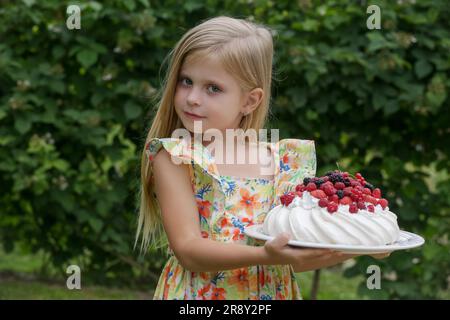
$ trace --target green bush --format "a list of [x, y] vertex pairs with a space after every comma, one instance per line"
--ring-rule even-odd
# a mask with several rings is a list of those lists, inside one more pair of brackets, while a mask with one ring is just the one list
[[[280, 81], [274, 83], [271, 127], [280, 128], [281, 136], [314, 139], [316, 143], [319, 175], [338, 166], [343, 170], [362, 173], [369, 181], [382, 187], [393, 211], [399, 214], [400, 227], [426, 236], [427, 244], [420, 249], [396, 253], [379, 263], [385, 276], [380, 291], [366, 291], [362, 282], [360, 293], [377, 298], [439, 298], [448, 287], [450, 247], [448, 241], [450, 197], [449, 166], [449, 89], [450, 9], [445, 1], [373, 1], [381, 7], [382, 30], [367, 30], [366, 1], [337, 1], [315, 2], [311, 0], [285, 1], [176, 1], [116, 0], [104, 4], [93, 1], [79, 2], [81, 10], [81, 30], [67, 30], [66, 25], [66, 2], [22, 0], [2, 2], [0, 9], [0, 195], [1, 202], [0, 239], [7, 251], [20, 242], [34, 252], [41, 248], [51, 255], [53, 264], [63, 272], [70, 263], [80, 264], [86, 275], [100, 282], [128, 282], [143, 276], [155, 281], [164, 260], [162, 253], [154, 252], [143, 261], [132, 249], [136, 222], [136, 198], [139, 174], [139, 155], [151, 117], [151, 96], [160, 87], [163, 59], [183, 33], [203, 19], [221, 14], [250, 18], [275, 28], [275, 65]], [[364, 274], [368, 264], [375, 263], [371, 258], [360, 258], [356, 266], [348, 270], [347, 276]]]

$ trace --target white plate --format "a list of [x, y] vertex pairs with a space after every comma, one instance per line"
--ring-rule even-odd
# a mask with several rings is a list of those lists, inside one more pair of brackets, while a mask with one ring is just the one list
[[[418, 247], [423, 245], [425, 241], [421, 236], [407, 231], [400, 231], [400, 235], [399, 240], [389, 245], [372, 246], [354, 245], [326, 244], [292, 240], [287, 243], [292, 246], [314, 248], [321, 248], [332, 249], [346, 253], [357, 254], [371, 254], [396, 251], [397, 250], [404, 250]], [[273, 239], [273, 236], [269, 236], [263, 233], [262, 224], [258, 224], [245, 228], [244, 233], [251, 238], [268, 241]]]

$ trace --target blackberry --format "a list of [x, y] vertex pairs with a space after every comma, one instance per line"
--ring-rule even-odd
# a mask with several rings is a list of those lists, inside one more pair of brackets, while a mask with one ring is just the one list
[[311, 178], [304, 178], [303, 181], [304, 186], [308, 186], [306, 185], [310, 182]]
[[344, 178], [338, 173], [333, 173], [329, 178], [330, 180], [333, 184], [337, 182], [344, 182]]
[[319, 187], [326, 181], [323, 181], [323, 180], [319, 178], [320, 179], [315, 180], [314, 183], [316, 184], [317, 188], [321, 188]]
[[331, 171], [328, 172], [324, 175], [329, 176], [330, 176], [334, 173]]
[[347, 188], [348, 187], [351, 186], [350, 180], [347, 178], [343, 180], [345, 181], [343, 182]]
[[339, 190], [335, 193], [337, 194], [339, 199], [342, 199], [344, 196], [344, 191], [343, 190]]
[[365, 183], [365, 186], [363, 187], [369, 188], [372, 192], [374, 190], [374, 186], [373, 185], [369, 183]]

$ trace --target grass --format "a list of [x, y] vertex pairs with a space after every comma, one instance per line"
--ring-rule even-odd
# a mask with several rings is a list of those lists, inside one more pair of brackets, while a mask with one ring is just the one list
[[[38, 275], [42, 272], [44, 257], [43, 253], [31, 254], [23, 254], [18, 249], [11, 253], [7, 254], [2, 250], [0, 245], [0, 299], [31, 299], [35, 300], [56, 299], [114, 300], [139, 299], [152, 299], [153, 295], [152, 290], [144, 291], [139, 291], [92, 285], [93, 286], [84, 286], [82, 281], [80, 290], [69, 290], [66, 286], [65, 279], [41, 279]], [[320, 285], [318, 295], [318, 299], [359, 299], [356, 293], [358, 284], [360, 280], [359, 278], [348, 279], [343, 277], [341, 268], [334, 268], [322, 270], [320, 280]], [[310, 295], [310, 291], [314, 272], [297, 273], [297, 279], [304, 299], [308, 299]]]

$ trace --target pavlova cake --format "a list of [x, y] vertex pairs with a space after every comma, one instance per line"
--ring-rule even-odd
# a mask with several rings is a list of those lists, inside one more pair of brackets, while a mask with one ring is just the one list
[[283, 232], [289, 233], [294, 240], [318, 243], [349, 245], [357, 245], [374, 246], [390, 244], [398, 240], [400, 231], [397, 221], [397, 216], [389, 210], [388, 201], [382, 197], [381, 190], [370, 184], [358, 173], [353, 177], [346, 172], [335, 171], [327, 173], [324, 177], [305, 178], [302, 184], [297, 185], [294, 191], [285, 194], [280, 197], [281, 204], [273, 208], [267, 215], [264, 221], [263, 232], [268, 235], [275, 236]]

